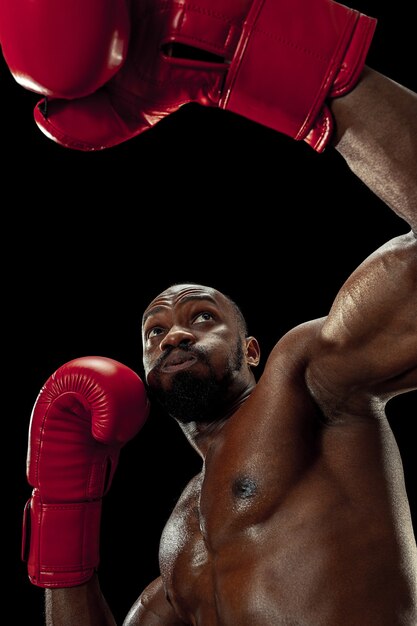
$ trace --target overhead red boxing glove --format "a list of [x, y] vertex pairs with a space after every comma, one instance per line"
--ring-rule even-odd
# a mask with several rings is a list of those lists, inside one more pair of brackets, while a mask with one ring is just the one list
[[44, 95], [59, 98], [79, 98], [91, 93], [107, 82], [120, 68], [126, 57], [130, 28], [130, 19], [126, 0], [61, 0], [0, 0], [0, 42], [4, 58], [15, 80], [25, 88]]
[[[182, 0], [130, 0], [130, 39], [126, 58], [119, 71], [101, 88], [81, 99], [75, 92], [71, 101], [52, 97], [42, 101], [35, 108], [35, 121], [45, 134], [63, 146], [84, 151], [108, 148], [133, 138], [185, 104], [192, 102], [228, 110], [299, 140], [304, 140], [318, 152], [323, 151], [332, 138], [333, 120], [327, 100], [347, 94], [358, 82], [376, 26], [376, 20], [332, 0], [198, 0], [190, 4]], [[48, 31], [53, 28], [50, 18], [42, 27]], [[46, 0], [30, 0], [41, 4]]]
[[92, 356], [75, 359], [63, 365], [46, 381], [35, 403], [31, 417], [27, 461], [27, 479], [34, 488], [25, 508], [23, 529], [22, 558], [26, 561], [30, 581], [35, 585], [46, 588], [72, 587], [88, 581], [99, 564], [99, 544], [102, 498], [109, 490], [118, 461], [121, 448], [140, 431], [148, 416], [149, 406], [143, 382], [135, 372], [121, 363], [109, 358]]

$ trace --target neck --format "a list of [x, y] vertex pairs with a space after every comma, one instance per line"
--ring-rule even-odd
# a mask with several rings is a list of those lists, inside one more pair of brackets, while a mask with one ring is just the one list
[[218, 417], [208, 422], [200, 422], [192, 421], [187, 423], [183, 423], [178, 420], [176, 420], [187, 439], [203, 459], [204, 459], [208, 450], [213, 442], [217, 437], [224, 425], [229, 419], [250, 396], [256, 383], [253, 380], [245, 389], [240, 392]]

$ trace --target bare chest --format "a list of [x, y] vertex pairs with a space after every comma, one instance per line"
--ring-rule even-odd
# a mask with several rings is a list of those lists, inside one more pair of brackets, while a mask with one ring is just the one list
[[[399, 583], [404, 576], [398, 567], [400, 553], [391, 528], [375, 524], [361, 511], [355, 510], [342, 499], [337, 491], [323, 486], [323, 482], [318, 476], [306, 477], [287, 491], [266, 486], [255, 473], [229, 477], [229, 484], [206, 482], [200, 475], [191, 482], [166, 525], [160, 542], [160, 559], [161, 573], [171, 602], [183, 622], [195, 626], [282, 626], [289, 623], [299, 626], [325, 625], [391, 626], [402, 623], [397, 618], [396, 609], [409, 595], [409, 583], [404, 579], [395, 589], [392, 584], [393, 576]], [[377, 591], [372, 582], [377, 574], [381, 582]]]

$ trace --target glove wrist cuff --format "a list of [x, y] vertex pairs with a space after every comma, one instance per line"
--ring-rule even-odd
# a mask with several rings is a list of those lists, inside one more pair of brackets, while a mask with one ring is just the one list
[[328, 103], [329, 98], [341, 96], [354, 88], [360, 77], [373, 36], [376, 25], [376, 20], [331, 0], [293, 0], [289, 3], [278, 3], [273, 0], [254, 0], [251, 11], [244, 28], [228, 73], [219, 106], [274, 129], [298, 140], [304, 140], [318, 152], [322, 152], [331, 140], [334, 126]]
[[90, 579], [99, 563], [99, 541], [102, 500], [76, 503], [43, 504], [36, 488], [25, 506], [23, 526], [22, 560], [26, 562], [30, 581], [39, 587], [50, 588], [71, 587], [85, 583]]

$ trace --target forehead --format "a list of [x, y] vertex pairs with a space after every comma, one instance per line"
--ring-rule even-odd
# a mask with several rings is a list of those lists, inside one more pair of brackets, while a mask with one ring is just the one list
[[173, 308], [186, 302], [198, 300], [205, 300], [210, 301], [214, 304], [222, 308], [228, 305], [227, 300], [223, 294], [213, 288], [202, 285], [186, 284], [182, 284], [172, 286], [162, 292], [152, 300], [145, 310], [143, 316], [143, 324], [149, 316], [159, 311], [160, 307], [169, 308]]

